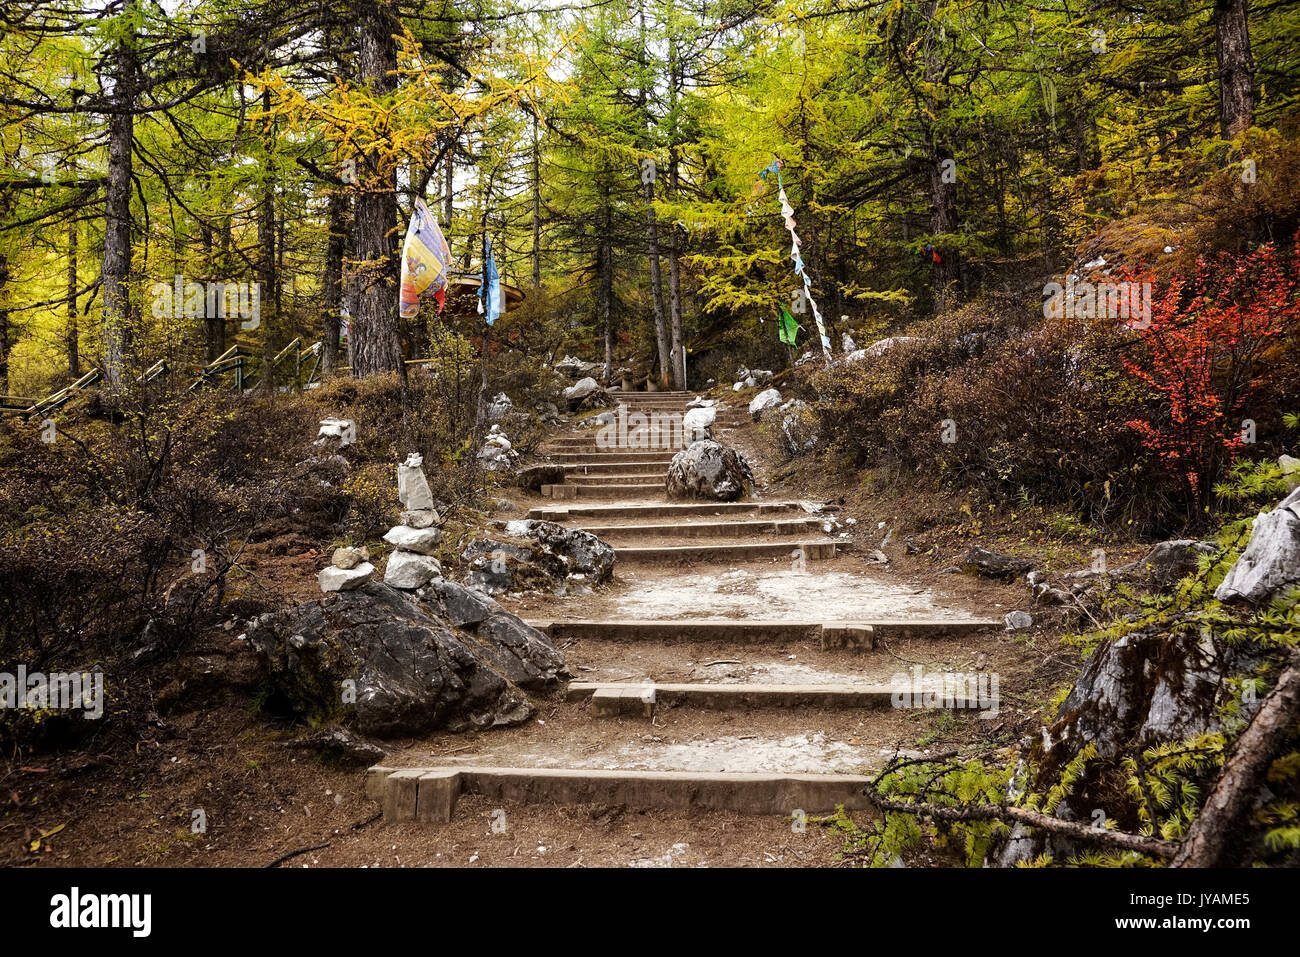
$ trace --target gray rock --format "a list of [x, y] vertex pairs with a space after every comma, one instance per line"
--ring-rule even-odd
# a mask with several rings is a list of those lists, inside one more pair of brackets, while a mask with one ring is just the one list
[[1009, 632], [1027, 629], [1033, 626], [1033, 619], [1031, 615], [1021, 610], [1017, 610], [1009, 613], [1004, 617], [1005, 631]]
[[666, 476], [667, 493], [670, 498], [695, 498], [719, 501], [731, 501], [742, 497], [752, 490], [754, 478], [750, 465], [739, 452], [711, 439], [702, 439], [693, 443], [673, 457]]
[[512, 402], [508, 396], [503, 392], [498, 392], [488, 404], [486, 409], [487, 421], [494, 422], [499, 420], [512, 411], [514, 407]]
[[369, 582], [376, 570], [374, 566], [367, 561], [350, 569], [344, 569], [331, 566], [321, 570], [318, 574], [318, 583], [323, 593], [353, 590]]
[[1283, 453], [1278, 457], [1277, 463], [1283, 474], [1283, 478], [1289, 489], [1293, 490], [1300, 486], [1300, 459]]
[[[1155, 589], [1166, 589], [1197, 569], [1200, 555], [1215, 555], [1219, 549], [1213, 544], [1191, 539], [1164, 541], [1155, 545], [1148, 554], [1136, 562], [1116, 568], [1109, 574], [1137, 582]], [[1089, 577], [1085, 573], [1077, 577]]]
[[356, 591], [334, 595], [256, 619], [247, 632], [250, 644], [262, 657], [273, 692], [296, 716], [316, 724], [340, 721], [364, 734], [382, 737], [411, 736], [437, 729], [458, 730], [516, 724], [530, 717], [535, 709], [524, 692], [506, 674], [519, 674], [533, 689], [552, 689], [568, 674], [563, 657], [544, 636], [515, 619], [516, 624], [469, 631], [456, 629], [432, 607], [387, 586], [374, 583]]
[[492, 594], [530, 590], [552, 591], [571, 579], [594, 585], [608, 581], [613, 574], [614, 550], [592, 534], [578, 529], [570, 529], [551, 522], [522, 519], [492, 525], [505, 534], [500, 538], [476, 539], [467, 546], [461, 555], [470, 565], [464, 581], [468, 586]]
[[327, 756], [357, 765], [373, 765], [381, 761], [386, 753], [384, 749], [363, 738], [346, 728], [334, 727], [317, 730], [287, 742], [286, 747], [297, 749], [308, 749]]
[[383, 582], [391, 587], [409, 590], [418, 589], [434, 578], [442, 575], [441, 566], [437, 559], [430, 556], [409, 551], [397, 550], [389, 555]]
[[608, 395], [599, 385], [594, 378], [588, 376], [562, 391], [562, 397], [571, 412], [581, 408], [593, 408], [607, 405], [610, 400]]
[[398, 525], [393, 527], [383, 536], [383, 540], [396, 548], [425, 555], [435, 555], [442, 538], [441, 530], [433, 527], [427, 528], [414, 528], [404, 525]]
[[337, 449], [343, 448], [355, 443], [355, 421], [348, 419], [331, 418], [320, 420], [318, 436], [313, 444], [319, 446], [331, 446]]
[[404, 509], [410, 511], [432, 509], [434, 505], [430, 489], [422, 467], [422, 456], [412, 453], [405, 462], [397, 467], [398, 495]]
[[369, 558], [368, 550], [363, 548], [347, 547], [339, 547], [334, 550], [331, 557], [331, 563], [333, 567], [346, 570], [354, 569]]
[[977, 546], [973, 546], [963, 561], [963, 570], [987, 577], [1009, 580], [1023, 576], [1037, 567], [1039, 563], [1033, 560], [999, 553]]
[[435, 509], [430, 509], [407, 510], [402, 512], [400, 519], [402, 525], [415, 529], [426, 529], [440, 524], [441, 518], [439, 514]]
[[780, 406], [782, 402], [782, 398], [778, 389], [772, 388], [760, 392], [750, 403], [748, 409], [754, 421], [760, 421], [763, 415], [767, 411]]
[[1273, 599], [1300, 585], [1300, 487], [1287, 495], [1272, 511], [1260, 513], [1255, 519], [1250, 538], [1244, 550], [1234, 563], [1214, 594], [1219, 601], [1243, 601], [1257, 604]]
[[518, 505], [511, 500], [502, 498], [504, 499], [498, 499], [495, 504], [498, 511], [509, 512], [517, 512], [520, 510]]
[[782, 444], [788, 453], [796, 456], [804, 454], [815, 448], [818, 438], [816, 431], [816, 418], [810, 406], [802, 400], [793, 399], [780, 406], [779, 411], [781, 415]]
[[573, 378], [590, 375], [601, 367], [599, 363], [586, 362], [578, 358], [567, 355], [553, 366], [555, 371]]
[[421, 601], [432, 609], [434, 614], [448, 621], [452, 626], [457, 628], [474, 627], [491, 616], [503, 610], [499, 604], [482, 592], [447, 579], [434, 579], [418, 592]]

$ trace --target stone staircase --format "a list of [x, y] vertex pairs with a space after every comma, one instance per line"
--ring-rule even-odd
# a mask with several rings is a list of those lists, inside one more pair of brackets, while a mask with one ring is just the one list
[[[570, 504], [540, 502], [527, 516], [591, 531], [616, 549], [616, 573], [635, 592], [654, 593], [658, 569], [685, 569], [708, 580], [726, 573], [759, 580], [798, 561], [834, 568], [838, 541], [825, 535], [816, 506], [796, 501], [672, 502], [666, 500], [664, 477], [675, 448], [628, 448], [643, 438], [635, 434], [606, 447], [591, 430], [552, 438], [543, 450], [565, 469], [564, 482], [542, 488], [544, 499], [577, 500]], [[460, 795], [477, 794], [499, 802], [620, 804], [632, 808], [681, 810], [700, 808], [772, 815], [869, 808], [861, 787], [869, 778], [858, 773], [824, 773], [601, 767], [489, 766], [372, 767], [367, 792], [382, 805], [386, 821], [449, 822]], [[637, 648], [712, 648], [718, 657], [793, 645], [871, 659], [879, 643], [894, 638], [951, 638], [1002, 626], [996, 619], [854, 616], [854, 601], [827, 608], [811, 602], [802, 618], [765, 617], [760, 605], [741, 618], [679, 613], [660, 620], [615, 616], [531, 620], [559, 646], [601, 648], [602, 661], [636, 672]], [[587, 709], [590, 721], [655, 723], [657, 715], [699, 711], [702, 717], [729, 712], [748, 714], [779, 709], [816, 716], [851, 710], [871, 714], [891, 707], [893, 690], [879, 679], [766, 681], [655, 681], [648, 675], [642, 679], [571, 681], [564, 696], [570, 708]], [[614, 393], [629, 412], [681, 415], [690, 393]], [[747, 419], [742, 410], [720, 412], [712, 431], [722, 442]]]

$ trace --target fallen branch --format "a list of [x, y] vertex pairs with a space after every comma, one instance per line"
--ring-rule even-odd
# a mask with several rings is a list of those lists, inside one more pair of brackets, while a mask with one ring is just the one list
[[327, 848], [332, 845], [328, 842], [321, 844], [302, 848], [283, 855], [267, 865], [266, 868], [274, 868], [287, 861], [293, 858], [310, 852]]
[[1253, 804], [1275, 755], [1293, 727], [1300, 712], [1300, 649], [1292, 653], [1288, 666], [1246, 729], [1238, 739], [1231, 756], [1226, 762], [1208, 798], [1193, 822], [1171, 867], [1221, 867], [1237, 826]]
[[1022, 824], [1065, 836], [1083, 843], [1098, 844], [1172, 860], [1179, 849], [1178, 843], [1123, 832], [1096, 828], [1011, 805], [980, 805], [950, 806], [892, 800], [881, 795], [874, 785], [868, 784], [863, 786], [865, 793], [881, 810], [912, 814], [938, 820], [960, 822], [994, 820]]

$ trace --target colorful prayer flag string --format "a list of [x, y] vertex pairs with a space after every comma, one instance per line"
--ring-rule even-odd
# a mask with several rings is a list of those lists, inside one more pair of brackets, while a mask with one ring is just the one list
[[778, 186], [778, 195], [784, 224], [790, 234], [792, 243], [790, 257], [793, 262], [796, 275], [802, 278], [803, 286], [803, 297], [811, 308], [828, 366], [831, 360], [831, 344], [819, 308], [812, 295], [810, 278], [800, 253], [801, 241], [797, 234], [793, 208], [790, 204], [783, 186], [781, 174], [782, 165], [779, 159], [774, 159], [770, 165], [760, 172], [760, 178], [766, 181], [770, 175], [775, 175]]

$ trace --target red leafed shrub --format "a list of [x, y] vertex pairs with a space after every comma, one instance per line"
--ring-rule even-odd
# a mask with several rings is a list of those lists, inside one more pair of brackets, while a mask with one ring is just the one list
[[[1252, 253], [1200, 259], [1193, 279], [1175, 278], [1152, 302], [1149, 326], [1137, 329], [1141, 344], [1122, 358], [1125, 369], [1153, 389], [1160, 401], [1148, 416], [1127, 422], [1179, 486], [1190, 516], [1203, 508], [1213, 482], [1244, 446], [1243, 415], [1256, 395], [1266, 359], [1284, 332], [1299, 332], [1300, 252], [1281, 253], [1270, 243]], [[1140, 282], [1149, 277], [1137, 275], [1129, 277]]]

